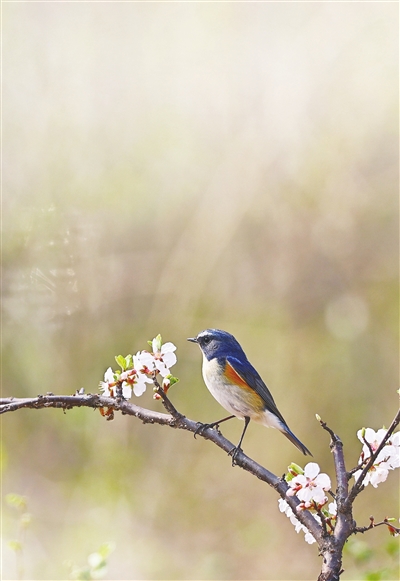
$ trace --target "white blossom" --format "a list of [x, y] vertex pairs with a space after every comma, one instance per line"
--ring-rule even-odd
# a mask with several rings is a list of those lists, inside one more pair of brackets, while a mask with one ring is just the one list
[[114, 395], [112, 390], [110, 390], [109, 384], [115, 382], [114, 378], [114, 374], [112, 369], [110, 366], [106, 371], [104, 375], [104, 381], [100, 381], [100, 388], [102, 391], [104, 396], [109, 397]]
[[293, 515], [293, 512], [287, 501], [281, 498], [280, 497], [278, 501], [279, 509], [280, 511], [285, 513], [289, 517], [291, 512]]
[[[169, 342], [162, 344], [161, 334], [151, 341], [153, 353], [143, 350], [136, 353], [133, 357], [130, 355], [125, 358], [118, 357], [117, 361], [123, 370], [119, 375], [115, 375], [111, 367], [108, 368], [104, 375], [104, 381], [100, 381], [100, 388], [104, 396], [111, 397], [115, 397], [117, 393], [117, 385], [121, 386], [122, 394], [125, 399], [130, 399], [132, 395], [132, 391], [137, 396], [141, 396], [146, 390], [146, 383], [153, 383], [155, 376], [159, 373], [163, 378], [162, 387], [166, 393], [171, 383], [169, 376], [171, 367], [176, 363], [177, 358], [174, 352], [177, 348], [173, 343]], [[178, 381], [174, 378], [174, 382]], [[125, 363], [121, 360], [124, 359]]]
[[125, 399], [130, 399], [132, 395], [132, 388], [127, 382], [123, 382], [122, 385], [122, 394]]
[[[168, 342], [163, 345], [158, 350], [157, 339], [153, 339], [154, 360], [154, 364], [158, 372], [164, 377], [170, 374], [170, 368], [177, 362], [177, 358], [174, 352], [176, 350], [176, 346], [172, 343]], [[155, 346], [157, 348], [154, 350]]]
[[383, 428], [375, 432], [372, 428], [367, 428], [365, 429], [358, 430], [357, 435], [358, 439], [363, 443], [363, 447], [362, 452], [365, 458], [370, 457], [370, 452], [369, 447], [365, 444], [364, 440], [369, 443], [374, 453], [387, 433], [387, 430]]
[[312, 544], [316, 542], [316, 541], [312, 534], [307, 530], [306, 529], [305, 540], [308, 544]]
[[[289, 505], [284, 499], [280, 498], [278, 501], [279, 509], [282, 512], [284, 512], [294, 526], [297, 533], [301, 531], [305, 533], [305, 539], [307, 543], [311, 544], [316, 542], [312, 534], [308, 530], [298, 519], [293, 512], [293, 511]], [[313, 514], [314, 518], [320, 522], [318, 515]]]
[[[376, 488], [379, 484], [387, 479], [390, 470], [400, 467], [400, 432], [391, 435], [387, 442], [381, 450], [363, 480], [363, 485], [366, 486], [369, 484]], [[387, 429], [383, 428], [376, 431], [371, 428], [364, 428], [356, 433], [363, 446], [359, 461], [359, 465], [366, 461], [371, 457], [371, 449], [373, 454], [377, 450], [387, 433]], [[356, 481], [360, 478], [363, 470], [359, 469], [353, 474]]]
[[137, 373], [136, 375], [134, 384], [133, 389], [133, 393], [138, 397], [142, 395], [146, 390], [146, 383], [152, 383], [152, 379], [147, 377], [145, 374], [141, 373]]
[[306, 508], [309, 508], [313, 502], [317, 503], [320, 506], [326, 503], [328, 499], [327, 498], [325, 492], [331, 488], [331, 482], [329, 476], [323, 473], [320, 474], [320, 468], [318, 464], [310, 462], [304, 467], [304, 474], [297, 474], [289, 483], [290, 488], [287, 493], [288, 496], [296, 495], [301, 501], [305, 503]]
[[154, 355], [146, 351], [138, 351], [133, 357], [133, 366], [137, 372], [146, 373], [151, 372], [155, 370], [154, 359]]
[[[389, 471], [387, 464], [383, 462], [379, 464], [374, 464], [369, 470], [365, 476], [363, 480], [363, 485], [366, 486], [371, 483], [376, 489], [379, 483], [386, 481]], [[354, 477], [356, 481], [360, 478], [362, 471], [361, 469], [354, 473]]]
[[337, 505], [335, 500], [328, 505], [328, 511], [332, 517], [337, 515]]

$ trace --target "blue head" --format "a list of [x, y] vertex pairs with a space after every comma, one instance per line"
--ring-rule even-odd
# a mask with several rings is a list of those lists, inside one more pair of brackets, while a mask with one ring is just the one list
[[215, 358], [223, 358], [229, 355], [230, 356], [238, 357], [240, 359], [247, 359], [240, 345], [233, 335], [225, 331], [216, 329], [206, 329], [198, 334], [195, 338], [190, 338], [187, 340], [198, 344], [208, 361], [209, 361]]

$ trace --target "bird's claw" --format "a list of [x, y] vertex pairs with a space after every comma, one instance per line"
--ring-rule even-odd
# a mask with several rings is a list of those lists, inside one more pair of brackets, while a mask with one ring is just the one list
[[205, 430], [209, 428], [215, 428], [219, 433], [219, 424], [217, 423], [211, 423], [207, 424], [199, 422], [198, 423], [198, 427], [195, 431], [194, 433], [194, 437], [195, 439], [198, 434], [202, 435]]
[[200, 436], [203, 432], [206, 426], [207, 425], [200, 422], [198, 422], [198, 426], [194, 433], [194, 437], [195, 439], [198, 434], [200, 434]]
[[242, 448], [238, 446], [234, 446], [228, 453], [229, 454], [227, 455], [232, 457], [232, 466], [233, 468], [236, 464], [237, 466], [236, 458], [239, 453], [242, 452]]

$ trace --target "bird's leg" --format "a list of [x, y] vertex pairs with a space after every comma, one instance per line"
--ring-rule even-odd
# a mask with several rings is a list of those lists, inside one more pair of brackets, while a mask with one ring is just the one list
[[250, 417], [246, 417], [244, 418], [245, 424], [241, 437], [237, 446], [231, 449], [228, 455], [232, 456], [232, 466], [235, 466], [236, 462], [236, 457], [239, 452], [242, 451], [241, 445], [248, 426], [250, 421]]
[[218, 432], [219, 424], [235, 417], [237, 416], [231, 415], [216, 422], [205, 424], [198, 422], [199, 426], [194, 433], [194, 435], [195, 439], [197, 434], [198, 434], [202, 435], [204, 431], [205, 430], [209, 428], [217, 428]]

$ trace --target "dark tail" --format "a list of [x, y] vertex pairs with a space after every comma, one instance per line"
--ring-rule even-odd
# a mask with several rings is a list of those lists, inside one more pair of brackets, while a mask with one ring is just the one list
[[282, 432], [304, 455], [308, 455], [312, 456], [312, 454], [308, 449], [291, 431], [286, 425], [285, 428]]

